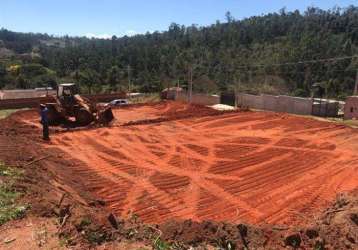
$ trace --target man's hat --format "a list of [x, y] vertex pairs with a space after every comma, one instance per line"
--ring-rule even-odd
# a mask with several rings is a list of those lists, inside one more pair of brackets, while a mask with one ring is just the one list
[[44, 104], [40, 104], [40, 105], [41, 108], [45, 108], [47, 106]]

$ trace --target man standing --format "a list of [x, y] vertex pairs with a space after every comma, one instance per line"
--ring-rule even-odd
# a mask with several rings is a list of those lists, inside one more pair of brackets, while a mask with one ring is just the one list
[[43, 140], [49, 141], [50, 140], [49, 136], [49, 132], [48, 115], [48, 108], [43, 104], [40, 105], [41, 123], [43, 127]]

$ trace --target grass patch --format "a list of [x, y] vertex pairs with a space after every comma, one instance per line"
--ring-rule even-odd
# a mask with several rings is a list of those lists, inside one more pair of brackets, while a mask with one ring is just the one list
[[22, 171], [19, 171], [21, 170], [15, 168], [11, 168], [7, 166], [0, 162], [0, 177], [10, 177], [10, 179], [15, 179], [21, 176], [22, 175]]
[[[110, 239], [110, 235], [102, 228], [98, 228], [95, 224], [94, 226], [92, 220], [87, 216], [82, 218], [81, 219], [75, 226], [78, 232], [82, 234], [87, 241], [92, 245], [99, 245], [106, 241]], [[67, 241], [65, 242], [70, 242], [69, 240], [63, 239]]]
[[88, 241], [92, 244], [100, 245], [108, 239], [108, 236], [106, 232], [99, 230], [89, 230], [85, 232], [85, 236]]
[[60, 247], [64, 247], [63, 248], [70, 246], [75, 245], [75, 243], [74, 238], [68, 233], [63, 233], [65, 232], [61, 233], [60, 232], [59, 239], [60, 239], [59, 242]]
[[19, 110], [20, 109], [9, 109], [5, 110], [0, 110], [0, 119], [6, 118], [6, 117], [15, 112]]
[[92, 222], [90, 218], [86, 217], [84, 217], [84, 219], [83, 217], [79, 223], [75, 225], [76, 229], [80, 232], [87, 229], [91, 224]]
[[21, 195], [21, 193], [17, 192], [13, 186], [16, 179], [20, 177], [22, 173], [18, 169], [8, 167], [1, 163], [0, 164], [0, 226], [11, 220], [22, 218], [25, 214], [28, 207], [27, 205], [20, 205], [16, 202]]
[[171, 245], [167, 242], [162, 240], [159, 238], [157, 238], [153, 243], [153, 249], [158, 250], [169, 250], [171, 249]]
[[88, 226], [92, 223], [91, 220], [92, 219], [90, 219], [86, 217], [82, 219], [80, 223], [80, 227], [83, 228], [87, 227]]

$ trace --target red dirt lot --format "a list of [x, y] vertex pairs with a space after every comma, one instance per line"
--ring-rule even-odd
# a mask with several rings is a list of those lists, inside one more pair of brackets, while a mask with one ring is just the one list
[[[168, 102], [156, 104], [131, 106], [114, 110], [116, 121], [112, 127], [62, 132], [53, 134], [51, 143], [44, 144], [49, 152], [61, 152], [63, 161], [51, 159], [43, 160], [44, 164], [51, 166], [59, 181], [66, 183], [79, 193], [84, 189], [105, 202], [107, 207], [120, 217], [127, 218], [136, 213], [144, 223], [160, 223], [170, 219], [201, 221], [209, 220], [236, 223], [243, 221], [256, 224], [264, 223], [297, 225], [309, 223], [314, 215], [329, 205], [338, 193], [352, 190], [358, 186], [358, 130], [335, 124], [291, 115], [263, 112], [235, 112], [223, 113], [199, 106], [190, 106], [182, 103]], [[24, 112], [16, 115], [28, 125], [38, 126], [37, 118], [34, 113]]]

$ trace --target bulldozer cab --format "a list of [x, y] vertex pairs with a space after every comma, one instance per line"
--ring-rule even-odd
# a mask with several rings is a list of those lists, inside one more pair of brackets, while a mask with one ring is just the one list
[[62, 84], [59, 84], [57, 90], [57, 96], [62, 105], [67, 107], [67, 108], [71, 107], [76, 104], [75, 95], [79, 94], [77, 93], [79, 92], [77, 87], [76, 84], [72, 83], [66, 83]]
[[79, 94], [78, 88], [76, 84], [72, 83], [66, 83], [62, 84], [59, 84], [57, 90], [57, 95], [58, 97], [62, 97], [64, 96], [66, 97], [73, 96], [77, 94]]

